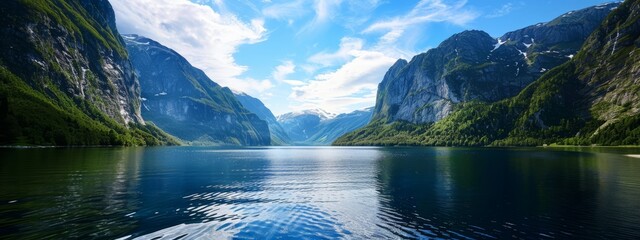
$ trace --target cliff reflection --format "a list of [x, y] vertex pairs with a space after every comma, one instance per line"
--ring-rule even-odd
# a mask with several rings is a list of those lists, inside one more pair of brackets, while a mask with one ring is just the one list
[[[639, 213], [616, 211], [631, 206], [640, 207], [636, 200], [639, 196], [630, 196], [624, 192], [637, 193], [639, 187], [622, 183], [618, 181], [638, 182], [637, 170], [621, 169], [617, 166], [631, 166], [627, 163], [620, 164], [620, 155], [606, 155], [584, 152], [564, 152], [529, 150], [472, 149], [452, 148], [433, 148], [411, 149], [406, 148], [387, 155], [377, 163], [377, 188], [380, 205], [380, 225], [398, 237], [406, 238], [427, 237], [469, 237], [474, 238], [543, 236], [586, 237], [595, 232], [607, 232], [602, 222], [593, 219], [617, 219], [632, 228], [631, 219], [640, 219]], [[616, 202], [617, 206], [609, 205]]]
[[[51, 238], [70, 238], [81, 236], [103, 237], [123, 234], [132, 230], [137, 221], [124, 215], [135, 211], [140, 207], [137, 201], [130, 201], [137, 197], [141, 150], [136, 148], [106, 149], [84, 148], [86, 149], [30, 149], [22, 150], [2, 149], [0, 164], [0, 226], [12, 226], [1, 228], [0, 233], [3, 237], [40, 239]], [[87, 226], [86, 222], [93, 222], [92, 226]]]

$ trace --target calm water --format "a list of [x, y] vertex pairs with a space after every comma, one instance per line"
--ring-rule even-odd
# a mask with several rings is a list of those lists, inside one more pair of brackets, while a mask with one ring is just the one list
[[230, 238], [315, 239], [442, 238], [477, 239], [492, 238], [561, 239], [640, 238], [640, 159], [624, 156], [631, 153], [640, 153], [640, 149], [609, 149], [560, 151], [556, 149], [380, 148], [270, 148], [224, 149], [189, 147], [164, 147], [158, 148], [86, 149], [0, 149], [0, 239], [132, 238], [149, 239], [213, 239]]

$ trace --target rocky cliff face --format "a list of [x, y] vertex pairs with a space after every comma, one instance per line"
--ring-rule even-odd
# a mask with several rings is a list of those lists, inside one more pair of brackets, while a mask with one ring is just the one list
[[194, 144], [235, 145], [270, 145], [270, 135], [267, 123], [254, 114], [245, 109], [228, 88], [223, 88], [211, 80], [200, 70], [190, 65], [184, 58], [174, 51], [150, 39], [134, 35], [126, 35], [124, 38], [133, 64], [139, 77], [141, 86], [142, 114], [145, 119], [154, 123], [169, 133]]
[[291, 141], [289, 137], [276, 118], [273, 114], [260, 100], [249, 95], [245, 93], [239, 92], [234, 92], [235, 96], [246, 109], [255, 114], [262, 120], [266, 121], [268, 124], [271, 136], [271, 141], [272, 145], [288, 145]]
[[493, 102], [516, 95], [522, 89], [549, 70], [571, 59], [588, 36], [602, 21], [611, 10], [617, 7], [620, 3], [611, 3], [568, 13], [550, 22], [538, 24], [506, 34], [498, 39], [491, 38], [487, 33], [480, 31], [466, 31], [455, 35], [441, 43], [438, 47], [416, 56], [409, 62], [400, 59], [388, 72], [379, 86], [374, 118], [391, 122], [399, 120], [415, 123], [426, 123], [435, 122], [449, 115], [457, 103], [473, 101]]
[[7, 47], [2, 49], [3, 63], [8, 69], [15, 69], [14, 73], [27, 80], [32, 87], [46, 89], [49, 85], [49, 81], [70, 97], [86, 100], [113, 119], [121, 123], [144, 123], [140, 114], [139, 86], [128, 58], [123, 42], [116, 31], [114, 14], [107, 0], [85, 1], [58, 1], [54, 3], [45, 1], [9, 1], [3, 8], [20, 14], [20, 24], [8, 24], [3, 27], [2, 45]]
[[[387, 124], [379, 120], [368, 126], [341, 137], [334, 143], [341, 145], [438, 145], [455, 146], [514, 145], [536, 146], [547, 144], [590, 145], [640, 145], [640, 0], [629, 0], [616, 7], [590, 35], [578, 52], [572, 59], [546, 73], [513, 97], [496, 102], [469, 102], [458, 105], [455, 111], [440, 121], [432, 124], [413, 124], [405, 122], [397, 122]], [[601, 5], [594, 8], [611, 9], [611, 5]]]
[[[8, 108], [0, 120], [18, 129], [0, 134], [8, 144], [40, 144], [63, 145], [103, 144], [142, 144], [148, 136], [132, 132], [136, 126], [145, 128], [140, 112], [140, 88], [123, 43], [115, 27], [114, 12], [107, 0], [64, 0], [56, 1], [32, 0], [30, 1], [5, 1], [0, 6], [0, 45], [0, 64], [3, 70], [3, 82], [2, 103]], [[35, 115], [37, 111], [47, 116]], [[68, 122], [63, 125], [56, 122]]]

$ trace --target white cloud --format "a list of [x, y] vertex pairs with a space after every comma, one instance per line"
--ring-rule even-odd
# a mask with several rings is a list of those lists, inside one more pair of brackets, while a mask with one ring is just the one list
[[495, 18], [507, 15], [508, 14], [515, 9], [512, 3], [506, 3], [498, 9], [495, 10], [491, 13], [485, 16], [488, 18]]
[[295, 64], [291, 61], [286, 61], [279, 65], [277, 66], [272, 74], [273, 79], [274, 79], [281, 82], [282, 81], [286, 80], [287, 76], [295, 72]]
[[123, 33], [136, 33], [153, 39], [175, 50], [185, 57], [191, 64], [203, 70], [212, 79], [221, 85], [247, 92], [260, 92], [271, 87], [271, 83], [267, 80], [243, 79], [239, 78], [248, 68], [236, 63], [233, 55], [240, 45], [257, 43], [264, 40], [265, 34], [264, 22], [260, 19], [255, 19], [248, 22], [243, 22], [233, 15], [225, 11], [217, 12], [210, 7], [184, 0], [110, 0], [115, 11], [119, 30]]
[[294, 80], [288, 79], [288, 76], [294, 73], [295, 73], [296, 66], [292, 61], [289, 60], [285, 61], [280, 65], [276, 66], [273, 72], [272, 73], [272, 78], [277, 81], [280, 82], [285, 83], [292, 86], [298, 86], [305, 85], [304, 81]]
[[308, 60], [309, 62], [321, 65], [322, 67], [332, 66], [336, 64], [340, 64], [345, 62], [354, 57], [355, 51], [360, 51], [363, 47], [364, 43], [362, 39], [345, 37], [341, 39], [341, 40], [338, 52], [331, 53], [323, 52], [312, 55]]
[[314, 4], [314, 8], [316, 15], [316, 21], [321, 22], [327, 21], [327, 20], [331, 19], [334, 15], [331, 14], [335, 13], [339, 11], [334, 11], [334, 9], [338, 8], [342, 2], [342, 0], [315, 0]]
[[282, 81], [290, 85], [295, 86], [301, 86], [306, 84], [302, 81], [296, 80], [284, 80]]
[[322, 108], [330, 112], [339, 113], [352, 111], [356, 107], [362, 107], [361, 103], [370, 106], [374, 104], [378, 84], [388, 69], [397, 60], [380, 52], [374, 51], [356, 50], [358, 51], [350, 51], [351, 60], [334, 71], [322, 74], [316, 75], [314, 79], [300, 86], [293, 87], [290, 98], [299, 104], [290, 106], [292, 109]]
[[305, 7], [305, 1], [303, 0], [290, 1], [292, 2], [274, 4], [270, 5], [262, 10], [262, 14], [267, 18], [280, 19], [287, 19], [291, 21], [291, 17], [292, 18], [302, 17], [307, 11], [309, 9]]
[[404, 35], [407, 28], [417, 25], [432, 22], [447, 22], [459, 25], [463, 25], [476, 18], [478, 14], [473, 11], [465, 9], [466, 0], [459, 1], [452, 4], [448, 4], [442, 0], [421, 0], [411, 11], [404, 15], [395, 17], [391, 19], [382, 21], [375, 22], [364, 30], [363, 33], [382, 32], [386, 32], [381, 39], [381, 44], [391, 44], [395, 42]]

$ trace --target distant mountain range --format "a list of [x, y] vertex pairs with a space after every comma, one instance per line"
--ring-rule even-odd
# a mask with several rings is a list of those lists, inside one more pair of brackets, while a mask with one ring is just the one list
[[640, 145], [640, 86], [638, 81], [640, 74], [640, 1], [627, 1], [623, 3], [610, 3], [567, 13], [551, 21], [508, 33], [496, 40], [479, 31], [468, 31], [452, 36], [436, 48], [415, 57], [409, 62], [401, 60], [391, 68], [380, 85], [373, 121], [367, 126], [339, 138], [334, 144], [339, 145], [433, 145], [456, 146], [572, 144], [625, 145]]
[[349, 132], [364, 126], [370, 121], [372, 114], [372, 107], [367, 109], [354, 111], [350, 113], [336, 115], [325, 111], [321, 109], [303, 110], [305, 111], [287, 113], [277, 117], [278, 121], [290, 138], [293, 145], [329, 145], [337, 138]]

